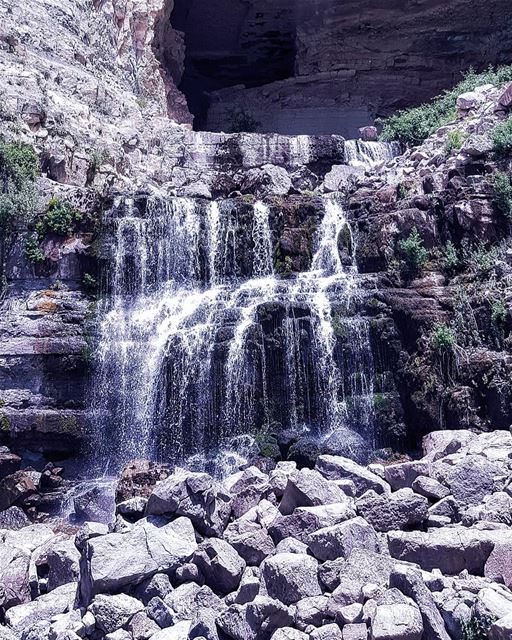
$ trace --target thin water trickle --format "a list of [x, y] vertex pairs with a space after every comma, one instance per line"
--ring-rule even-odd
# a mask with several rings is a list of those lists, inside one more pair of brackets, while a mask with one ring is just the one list
[[[120, 463], [134, 457], [203, 460], [217, 456], [220, 465], [229, 465], [243, 453], [238, 450], [247, 437], [276, 426], [327, 435], [343, 428], [356, 430], [371, 442], [373, 395], [372, 360], [367, 322], [353, 315], [351, 307], [358, 294], [351, 232], [340, 203], [333, 198], [325, 199], [325, 210], [317, 235], [310, 270], [287, 280], [275, 276], [269, 206], [259, 201], [254, 206], [247, 246], [240, 246], [240, 227], [232, 212], [219, 202], [205, 206], [183, 198], [165, 200], [150, 198], [142, 214], [130, 199], [113, 208], [109, 220], [113, 230], [113, 268], [109, 275], [109, 290], [102, 302], [92, 410], [100, 458], [113, 457]], [[238, 256], [249, 250], [252, 254], [252, 272], [239, 276]], [[340, 330], [346, 334], [349, 347], [337, 353]], [[227, 458], [213, 452], [224, 449]], [[339, 248], [345, 247], [343, 260]]]

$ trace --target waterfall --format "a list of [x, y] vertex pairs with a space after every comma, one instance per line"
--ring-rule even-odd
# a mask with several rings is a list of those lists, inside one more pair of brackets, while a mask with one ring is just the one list
[[350, 166], [357, 167], [369, 170], [389, 161], [394, 157], [400, 154], [400, 147], [398, 143], [378, 142], [355, 140], [347, 140], [345, 143], [345, 161]]
[[[178, 460], [213, 456], [216, 450], [235, 450], [235, 457], [249, 446], [247, 436], [278, 428], [292, 428], [321, 438], [343, 430], [361, 434], [372, 446], [372, 360], [367, 323], [353, 314], [353, 302], [358, 298], [353, 239], [341, 205], [333, 198], [325, 200], [325, 211], [316, 235], [310, 270], [285, 280], [274, 274], [273, 243], [269, 206], [256, 201], [249, 221], [242, 223], [229, 201], [205, 204], [184, 198], [162, 199], [149, 197], [145, 207], [137, 207], [131, 199], [117, 202], [106, 218], [107, 234], [106, 245], [113, 258], [107, 261], [107, 290], [100, 304], [100, 325], [91, 410], [99, 457], [120, 463], [135, 457]], [[343, 332], [345, 348], [338, 348], [339, 337]], [[340, 243], [347, 249], [342, 259]]]

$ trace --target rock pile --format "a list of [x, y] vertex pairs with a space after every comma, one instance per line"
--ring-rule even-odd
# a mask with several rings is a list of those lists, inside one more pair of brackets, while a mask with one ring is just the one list
[[218, 482], [207, 474], [179, 469], [150, 488], [119, 501], [111, 525], [86, 521], [74, 535], [44, 524], [22, 526], [16, 531], [2, 529], [0, 552], [1, 605], [4, 615], [0, 638], [7, 640], [181, 640], [199, 638], [207, 640], [465, 640], [472, 629], [484, 629], [489, 640], [504, 640], [512, 635], [512, 435], [504, 430], [479, 435], [466, 431], [433, 432], [423, 440], [424, 458], [385, 466], [375, 464], [365, 467], [340, 456], [320, 455], [314, 469], [298, 468], [294, 462], [279, 462], [268, 474], [252, 465]]

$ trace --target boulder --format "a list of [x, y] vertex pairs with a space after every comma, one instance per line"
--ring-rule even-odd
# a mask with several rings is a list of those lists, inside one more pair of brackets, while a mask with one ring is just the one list
[[184, 516], [189, 518], [198, 531], [207, 536], [221, 536], [228, 521], [231, 509], [228, 496], [218, 487], [212, 477], [205, 473], [195, 473], [182, 470], [178, 471], [163, 481], [157, 483], [149, 497], [146, 507], [146, 515]]
[[288, 479], [288, 482], [281, 501], [279, 508], [283, 515], [292, 514], [295, 508], [303, 506], [316, 506], [344, 502], [346, 497], [340, 489], [332, 482], [325, 479], [318, 471], [305, 468], [291, 474]]
[[245, 174], [244, 180], [242, 184], [242, 193], [250, 193], [262, 198], [267, 196], [276, 195], [286, 195], [292, 187], [292, 183], [287, 171], [282, 167], [269, 164], [265, 164], [258, 168], [249, 169]]
[[423, 621], [423, 640], [450, 640], [441, 615], [438, 610], [434, 600], [422, 577], [421, 572], [408, 568], [400, 567], [396, 567], [390, 575], [389, 582], [389, 587], [399, 589], [403, 594], [409, 597], [418, 605]]
[[348, 624], [344, 625], [342, 639], [345, 640], [367, 640], [368, 635], [368, 631], [367, 627], [365, 623], [359, 623], [355, 624]]
[[360, 517], [357, 517], [352, 519], [331, 527], [327, 527], [313, 533], [309, 537], [309, 548], [312, 554], [320, 561], [333, 560], [337, 558], [344, 558], [348, 557], [352, 550], [359, 548], [366, 549], [374, 552], [378, 551], [379, 544], [377, 535], [373, 527]]
[[31, 522], [22, 509], [13, 505], [0, 513], [0, 529], [18, 530], [31, 525]]
[[492, 581], [505, 584], [510, 589], [512, 589], [512, 540], [507, 541], [497, 541], [488, 557], [484, 567], [484, 575]]
[[8, 447], [0, 446], [0, 480], [16, 472], [20, 469], [21, 463], [21, 457], [15, 454], [8, 449]]
[[88, 609], [94, 616], [97, 628], [107, 634], [111, 633], [124, 626], [137, 612], [141, 611], [145, 608], [142, 603], [136, 599], [125, 594], [110, 595], [100, 594], [95, 596]]
[[168, 575], [163, 573], [158, 573], [144, 581], [135, 588], [135, 596], [142, 601], [145, 606], [152, 598], [157, 597], [164, 599], [166, 595], [172, 591], [172, 586]]
[[309, 626], [319, 627], [331, 621], [328, 607], [329, 597], [321, 595], [317, 596], [307, 597], [302, 599], [296, 603], [295, 618], [295, 626], [304, 632]]
[[31, 602], [12, 607], [6, 612], [5, 619], [6, 623], [17, 633], [21, 633], [26, 629], [42, 621], [47, 625], [49, 620], [56, 615], [64, 613], [74, 607], [77, 589], [77, 585], [73, 583], [58, 587], [51, 592], [41, 596]]
[[356, 488], [358, 497], [368, 490], [374, 490], [377, 494], [389, 493], [390, 488], [387, 482], [364, 467], [349, 459], [339, 456], [323, 455], [318, 458], [316, 465], [316, 469], [326, 478], [330, 480], [338, 480], [347, 479], [352, 481]]
[[476, 108], [480, 106], [486, 100], [483, 94], [476, 91], [469, 91], [458, 96], [457, 101], [457, 109], [461, 111], [468, 111]]
[[[339, 626], [334, 623], [330, 623], [332, 624], [327, 624], [313, 630], [310, 635], [311, 640], [343, 640], [343, 636]], [[366, 635], [364, 639], [366, 640]], [[366, 631], [366, 624], [365, 629]]]
[[371, 640], [421, 640], [423, 633], [423, 624], [420, 612], [413, 602], [408, 603], [403, 603], [385, 604], [377, 606], [376, 611], [371, 624]]
[[74, 510], [78, 518], [82, 520], [108, 524], [113, 521], [115, 512], [115, 501], [113, 489], [110, 485], [104, 485], [98, 484], [91, 487], [73, 499]]
[[1, 606], [5, 609], [31, 601], [31, 592], [29, 574], [30, 554], [23, 550], [17, 549], [7, 544], [2, 544], [0, 547], [0, 600]]
[[318, 579], [318, 562], [310, 556], [301, 554], [280, 553], [265, 560], [261, 567], [261, 576], [269, 597], [279, 600], [287, 605], [295, 603], [303, 598], [322, 595], [322, 591]]
[[293, 617], [288, 607], [279, 601], [265, 596], [258, 595], [253, 601], [243, 604], [233, 604], [218, 616], [217, 623], [221, 630], [234, 640], [269, 640], [276, 630], [293, 625]]
[[272, 640], [308, 640], [309, 636], [305, 633], [291, 627], [284, 627], [277, 630], [272, 636]]
[[60, 541], [53, 545], [46, 556], [46, 563], [48, 567], [48, 592], [59, 586], [72, 582], [77, 582], [79, 577], [79, 566], [80, 554], [76, 548], [73, 540], [69, 539]]
[[148, 640], [153, 637], [156, 633], [160, 631], [160, 627], [152, 620], [148, 616], [145, 611], [138, 611], [129, 621], [126, 626], [126, 628], [131, 634], [131, 640]]
[[164, 600], [167, 614], [172, 625], [182, 620], [191, 620], [196, 612], [204, 609], [218, 613], [225, 609], [225, 605], [219, 596], [214, 593], [207, 585], [201, 586], [194, 583], [186, 583], [178, 587], [167, 595]]
[[367, 492], [356, 502], [357, 512], [378, 531], [388, 531], [406, 528], [421, 524], [426, 519], [429, 505], [427, 498], [414, 493], [411, 489], [405, 488], [390, 494], [379, 495], [371, 490]]
[[236, 590], [239, 585], [241, 577], [246, 566], [246, 562], [229, 543], [221, 539], [212, 538], [206, 540], [200, 544], [193, 557], [193, 561], [196, 565], [203, 576], [206, 584], [212, 588], [215, 592], [226, 594]]
[[510, 640], [512, 637], [512, 613], [511, 613], [493, 622], [490, 628], [488, 636], [489, 640]]
[[116, 591], [125, 586], [139, 583], [157, 573], [165, 571], [173, 571], [182, 563], [191, 558], [197, 547], [194, 529], [191, 522], [186, 518], [179, 518], [171, 522], [158, 518], [147, 518], [138, 522], [131, 531], [122, 534], [114, 533], [90, 539], [85, 544], [80, 563], [81, 578], [80, 583], [81, 594], [84, 602], [88, 602], [92, 596], [103, 592]]
[[464, 505], [475, 505], [481, 503], [486, 495], [493, 493], [495, 486], [495, 478], [500, 475], [500, 469], [497, 464], [480, 455], [465, 456], [454, 465], [438, 462], [433, 469], [433, 475], [445, 485], [450, 488], [450, 492], [456, 501]]
[[36, 492], [37, 488], [30, 473], [21, 470], [7, 476], [0, 481], [0, 512], [3, 511], [16, 504], [20, 504]]
[[385, 478], [394, 491], [405, 488], [411, 488], [413, 483], [417, 477], [425, 475], [425, 477], [429, 475], [430, 464], [428, 461], [410, 461], [386, 466], [384, 470]]
[[231, 523], [226, 529], [223, 537], [239, 554], [249, 565], [259, 565], [269, 555], [274, 551], [275, 547], [271, 537], [266, 530], [258, 523], [243, 519], [239, 519]]
[[417, 493], [433, 501], [438, 501], [446, 497], [450, 494], [450, 490], [433, 478], [426, 476], [419, 476], [412, 482], [412, 489]]
[[191, 626], [191, 620], [183, 620], [169, 628], [164, 629], [151, 636], [151, 640], [188, 640]]

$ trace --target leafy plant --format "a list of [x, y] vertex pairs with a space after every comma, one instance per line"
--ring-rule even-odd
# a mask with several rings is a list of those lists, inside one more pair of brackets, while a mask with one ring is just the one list
[[497, 172], [494, 177], [494, 183], [493, 181], [496, 203], [501, 212], [509, 219], [512, 220], [512, 184], [508, 175], [502, 172]]
[[487, 84], [499, 85], [512, 79], [512, 65], [499, 67], [496, 69], [490, 68], [485, 72], [477, 74], [471, 69], [453, 89], [446, 91], [429, 103], [410, 109], [401, 111], [385, 120], [381, 139], [390, 141], [397, 140], [407, 145], [417, 145], [421, 143], [438, 129], [455, 119], [457, 97], [463, 93], [473, 90], [479, 86]]
[[453, 130], [448, 133], [447, 141], [445, 146], [447, 153], [451, 153], [454, 150], [459, 150], [462, 146], [466, 137], [461, 131], [457, 130]]
[[82, 283], [85, 290], [89, 293], [94, 293], [97, 289], [97, 281], [93, 276], [88, 273], [85, 273], [83, 277]]
[[512, 117], [509, 117], [506, 121], [496, 126], [492, 133], [493, 150], [498, 154], [506, 157], [512, 153]]
[[399, 242], [398, 246], [401, 256], [403, 266], [407, 274], [412, 275], [419, 274], [428, 261], [428, 252], [423, 245], [423, 241], [415, 226], [407, 238]]
[[397, 192], [397, 196], [399, 200], [403, 200], [408, 198], [409, 194], [409, 190], [402, 184], [401, 183], [398, 187]]
[[488, 616], [480, 617], [473, 616], [468, 620], [462, 620], [461, 626], [462, 636], [463, 640], [488, 640], [489, 631], [494, 621], [492, 617]]
[[453, 351], [456, 345], [456, 338], [451, 328], [443, 323], [436, 323], [433, 328], [430, 342], [433, 349], [438, 352], [449, 352]]
[[81, 219], [81, 213], [68, 202], [63, 202], [56, 198], [52, 198], [49, 203], [47, 211], [42, 218], [36, 225], [36, 230], [40, 238], [48, 232], [63, 236], [66, 236], [72, 233], [75, 226]]
[[460, 261], [455, 247], [451, 241], [448, 241], [444, 250], [444, 254], [442, 260], [442, 264], [443, 268], [449, 275], [453, 275], [458, 269], [460, 265]]
[[8, 143], [0, 137], [0, 228], [6, 228], [14, 220], [20, 219], [25, 220], [29, 217], [35, 206], [35, 180], [39, 172], [39, 163], [36, 153], [31, 146], [21, 142]]
[[247, 133], [256, 132], [262, 124], [254, 118], [254, 117], [241, 107], [237, 107], [228, 110], [227, 114], [228, 122], [228, 132], [233, 133], [245, 132]]
[[501, 325], [505, 323], [508, 314], [507, 309], [505, 305], [502, 300], [498, 300], [493, 302], [491, 309], [491, 318], [493, 323], [497, 325]]
[[41, 250], [38, 238], [34, 235], [31, 235], [26, 241], [24, 250], [27, 260], [33, 264], [37, 264], [45, 260], [45, 256]]

